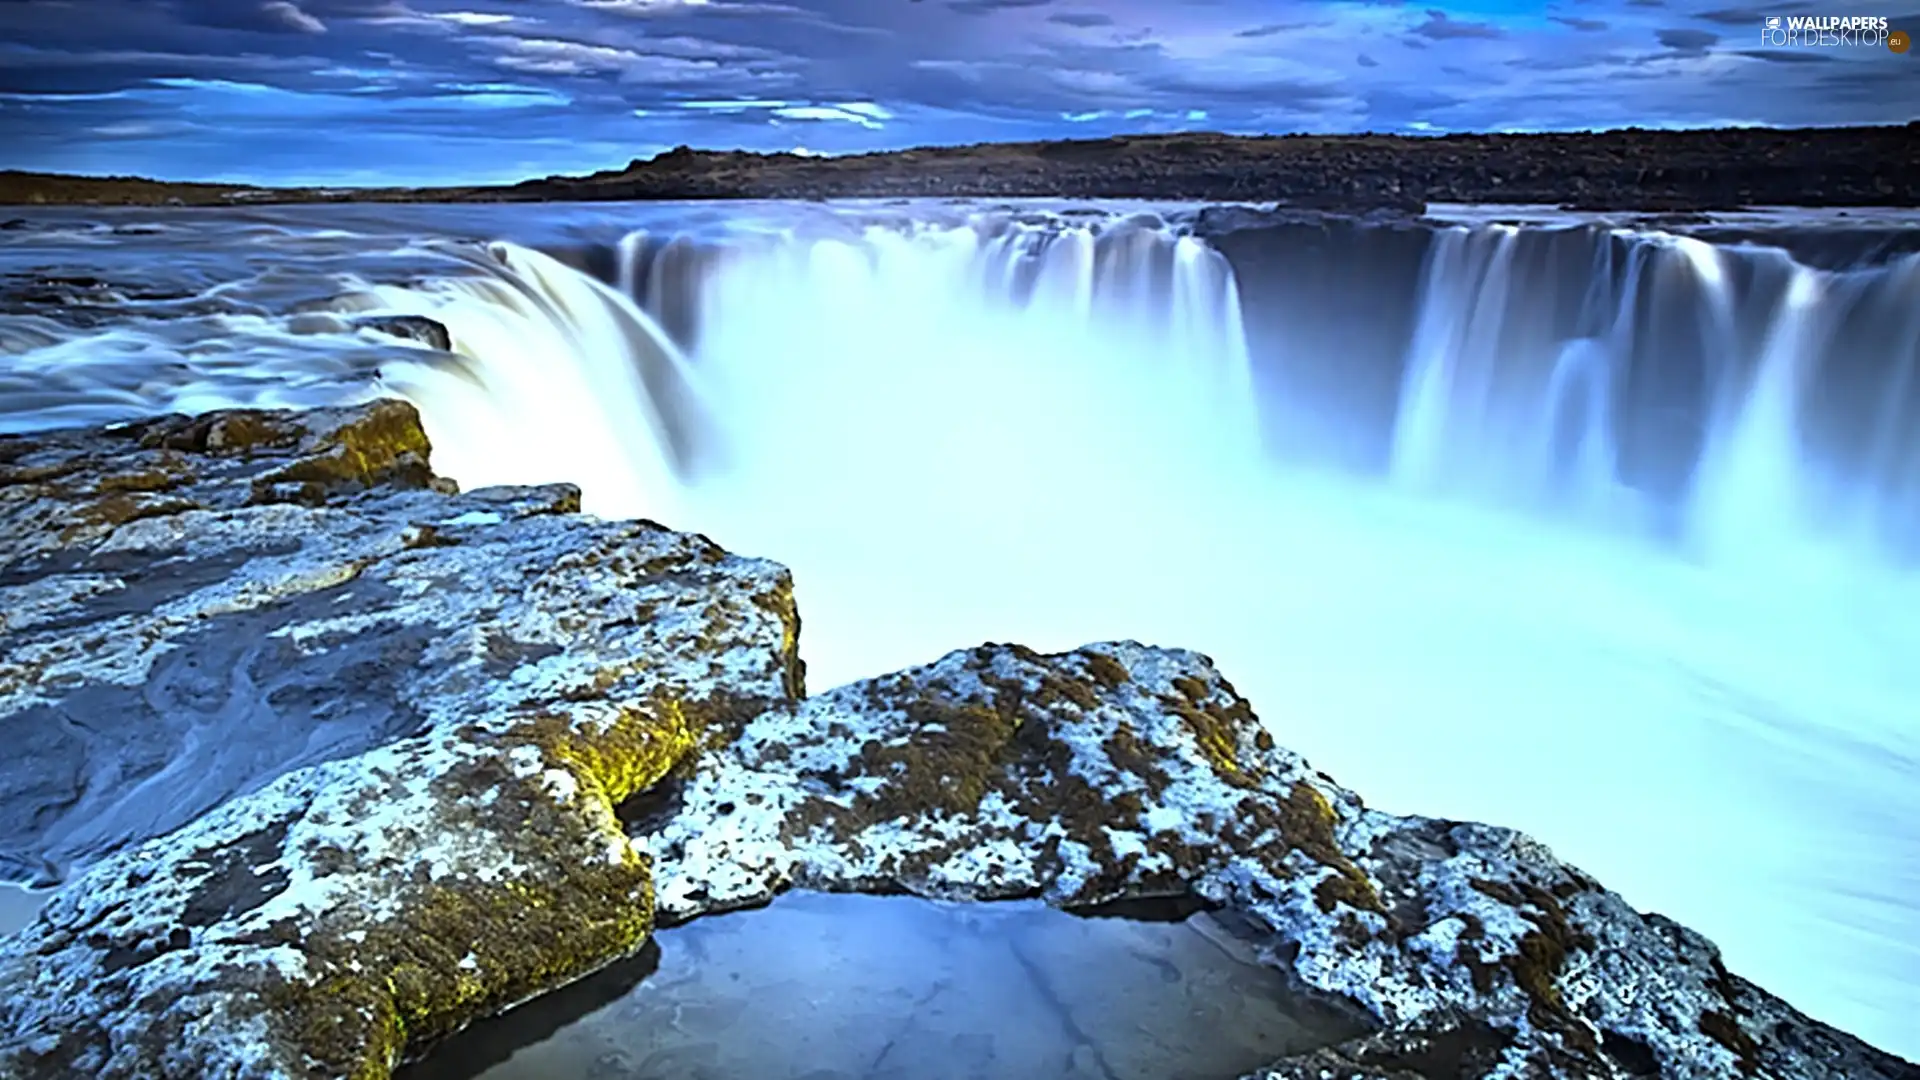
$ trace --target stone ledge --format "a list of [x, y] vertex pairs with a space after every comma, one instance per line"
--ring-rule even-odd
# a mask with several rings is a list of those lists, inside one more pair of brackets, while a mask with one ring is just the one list
[[[19, 745], [9, 782], [1, 853], [13, 868], [86, 866], [24, 931], [0, 942], [0, 1073], [18, 1078], [379, 1077], [461, 1028], [635, 954], [655, 925], [765, 903], [787, 889], [905, 893], [952, 900], [1035, 899], [1083, 914], [1200, 907], [1232, 919], [1263, 960], [1363, 1030], [1356, 1038], [1273, 1063], [1259, 1078], [1419, 1076], [1913, 1078], [1915, 1068], [1811, 1020], [1726, 970], [1711, 943], [1667, 919], [1641, 913], [1522, 834], [1490, 826], [1381, 814], [1285, 749], [1205, 656], [1120, 641], [1047, 657], [1017, 646], [984, 645], [908, 671], [805, 698], [788, 573], [653, 524], [586, 518], [568, 487], [455, 492], [427, 469], [428, 445], [409, 406], [385, 402], [303, 415], [243, 411], [0, 440], [0, 729]], [[173, 822], [79, 782], [106, 768], [202, 804]]]

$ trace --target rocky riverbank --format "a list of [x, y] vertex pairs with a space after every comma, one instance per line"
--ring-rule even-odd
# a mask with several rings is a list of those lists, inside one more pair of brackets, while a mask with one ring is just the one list
[[1381, 814], [1277, 743], [1285, 717], [1263, 723], [1205, 656], [1120, 641], [1047, 656], [1013, 645], [982, 645], [888, 677], [807, 696], [798, 651], [799, 622], [786, 570], [655, 524], [586, 518], [566, 486], [458, 492], [428, 468], [429, 447], [410, 406], [384, 402], [313, 413], [232, 412], [0, 439], [0, 720], [8, 739], [0, 847], [14, 871], [87, 865], [26, 930], [0, 942], [0, 1075], [37, 1078], [382, 1077], [466, 1026], [636, 954], [659, 926], [759, 905], [790, 889], [913, 895], [957, 901], [1037, 900], [1076, 915], [1168, 919], [1208, 911], [1323, 1015], [1317, 1046], [1290, 1049], [1255, 1076], [1387, 1080], [1440, 1076], [1914, 1078], [1920, 1071], [1808, 1018], [1725, 968], [1711, 942], [1667, 919], [1642, 913], [1523, 835], [1501, 827]]
[[1431, 203], [1525, 203], [1615, 210], [1702, 211], [1754, 206], [1920, 206], [1920, 121], [1906, 126], [1803, 129], [1626, 130], [1596, 133], [1411, 137], [1380, 135], [1247, 137], [1199, 133], [926, 148], [828, 158], [680, 149], [584, 177], [545, 177], [510, 186], [346, 190], [265, 188], [0, 172], [0, 204], [217, 205], [328, 201], [444, 202], [955, 197], [1139, 198], [1271, 202], [1318, 208], [1418, 208]]

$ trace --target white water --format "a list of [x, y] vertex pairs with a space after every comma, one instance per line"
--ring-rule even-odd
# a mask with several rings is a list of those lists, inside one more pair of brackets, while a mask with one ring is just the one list
[[[482, 270], [408, 287], [367, 287], [338, 306], [431, 314], [451, 327], [464, 368], [393, 348], [336, 316], [309, 313], [281, 325], [259, 313], [337, 291], [333, 266], [359, 273], [400, 222], [350, 220], [333, 232], [269, 220], [236, 247], [225, 218], [176, 216], [173, 237], [120, 236], [84, 257], [226, 282], [237, 249], [259, 278], [150, 308], [92, 338], [28, 320], [0, 321], [0, 411], [11, 428], [114, 418], [130, 409], [332, 401], [373, 365], [423, 408], [439, 469], [466, 483], [577, 481], [596, 512], [650, 516], [795, 568], [815, 688], [915, 664], [986, 639], [1059, 649], [1117, 636], [1198, 648], [1215, 657], [1282, 740], [1380, 807], [1504, 823], [1534, 833], [1640, 905], [1682, 919], [1722, 944], [1735, 971], [1890, 1050], [1920, 1058], [1920, 846], [1910, 826], [1920, 808], [1920, 585], [1862, 553], [1898, 489], [1916, 484], [1905, 383], [1920, 345], [1920, 260], [1881, 272], [1872, 318], [1891, 345], [1883, 399], [1861, 416], [1874, 446], [1863, 470], [1841, 470], [1809, 453], [1792, 418], [1861, 316], [1866, 279], [1772, 262], [1774, 293], [1737, 295], [1728, 251], [1680, 238], [1624, 269], [1699, 300], [1685, 316], [1745, 364], [1720, 364], [1707, 462], [1688, 499], [1684, 558], [1611, 527], [1636, 499], [1612, 481], [1617, 435], [1596, 401], [1620, 391], [1619, 360], [1651, 318], [1600, 286], [1609, 266], [1594, 267], [1593, 323], [1569, 342], [1549, 332], [1539, 271], [1497, 227], [1435, 245], [1399, 423], [1394, 488], [1278, 469], [1259, 458], [1236, 292], [1223, 264], [1201, 245], [1138, 229], [1102, 243], [1062, 226], [839, 228], [819, 243], [778, 235], [737, 242], [696, 281], [698, 347], [683, 357], [621, 293], [525, 247], [395, 252], [392, 279], [416, 277], [460, 251]], [[1512, 511], [1555, 470], [1553, 410], [1581, 418], [1575, 467], [1557, 476], [1581, 513], [1546, 517]], [[498, 225], [451, 217], [426, 231], [485, 234]], [[47, 391], [51, 405], [15, 408], [24, 390]]]
[[[1232, 282], [1197, 244], [1177, 247], [1176, 289], [1119, 306], [1084, 237], [1048, 247], [1032, 303], [1005, 302], [1007, 249], [962, 229], [766, 245], [721, 261], [701, 284], [701, 344], [688, 364], [669, 357], [622, 295], [529, 250], [496, 248], [522, 295], [490, 282], [449, 283], [433, 294], [385, 290], [383, 300], [445, 321], [479, 381], [417, 371], [395, 383], [422, 406], [440, 468], [468, 483], [578, 480], [597, 513], [651, 515], [794, 568], [812, 684], [818, 688], [899, 668], [981, 640], [1012, 640], [1051, 650], [1118, 636], [1197, 648], [1215, 657], [1283, 741], [1383, 808], [1511, 824], [1540, 837], [1637, 903], [1696, 926], [1722, 944], [1732, 967], [1814, 1014], [1906, 1056], [1920, 1056], [1920, 847], [1908, 826], [1919, 810], [1920, 586], [1866, 559], [1801, 557], [1811, 546], [1745, 544], [1742, 559], [1682, 559], [1625, 538], [1307, 474], [1282, 474], [1258, 460], [1247, 401]], [[1695, 506], [1696, 526], [1719, 537], [1788, 535], [1777, 493], [1797, 462], [1779, 411], [1797, 390], [1805, 312], [1783, 310]], [[691, 382], [725, 449], [725, 460], [692, 484], [678, 484], [646, 439], [631, 371], [664, 362]], [[1401, 442], [1406, 470], [1442, 480], [1470, 474], [1446, 461], [1492, 421], [1435, 404], [1438, 382], [1413, 395]], [[1430, 313], [1409, 378], [1475, 367], [1502, 283], [1483, 276], [1478, 301]], [[1605, 432], [1593, 431], [1587, 453], [1605, 462]]]

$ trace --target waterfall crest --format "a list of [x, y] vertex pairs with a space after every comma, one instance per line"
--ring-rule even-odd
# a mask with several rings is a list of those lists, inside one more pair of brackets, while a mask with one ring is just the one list
[[[1224, 259], [1198, 239], [1134, 221], [1042, 225], [991, 219], [958, 225], [856, 228], [837, 233], [746, 238], [721, 248], [636, 230], [608, 245], [543, 252], [508, 243], [447, 252], [473, 272], [415, 286], [370, 286], [343, 306], [433, 318], [448, 327], [455, 361], [431, 358], [385, 368], [386, 385], [423, 406], [438, 454], [452, 473], [518, 482], [586, 476], [588, 506], [607, 512], [660, 516], [688, 506], [683, 486], [750, 456], [759, 468], [808, 468], [923, 483], [1011, 442], [1003, 428], [1054, 429], [1047, 443], [1072, 446], [1068, 461], [1030, 457], [1020, 466], [1037, 477], [1069, 465], [1112, 477], [1182, 467], [1202, 445], [1221, 460], [1250, 460], [1257, 446], [1257, 420], [1235, 282]], [[498, 437], [510, 429], [539, 431], [539, 446]], [[804, 439], [790, 436], [812, 419], [822, 424]], [[790, 434], [769, 448], [766, 434], [782, 427]], [[851, 406], [859, 416], [851, 426], [838, 415]]]

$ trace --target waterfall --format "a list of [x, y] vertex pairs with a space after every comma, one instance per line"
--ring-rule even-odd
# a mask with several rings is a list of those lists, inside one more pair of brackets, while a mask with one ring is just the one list
[[476, 273], [438, 278], [423, 287], [373, 286], [342, 304], [433, 318], [447, 327], [455, 363], [436, 359], [389, 365], [382, 372], [388, 388], [420, 404], [427, 413], [437, 461], [451, 476], [483, 476], [496, 483], [577, 482], [601, 504], [635, 514], [669, 515], [679, 486], [701, 465], [706, 424], [694, 374], [686, 357], [654, 318], [617, 290], [536, 250], [500, 241], [478, 251], [450, 245], [441, 250]]
[[[448, 326], [457, 359], [388, 365], [387, 386], [423, 405], [438, 457], [452, 473], [515, 481], [579, 479], [594, 510], [655, 516], [689, 511], [687, 487], [705, 468], [752, 462], [763, 485], [781, 489], [774, 474], [829, 472], [859, 483], [924, 483], [988, 461], [1058, 487], [1040, 502], [1045, 514], [1067, 514], [1069, 486], [1186, 470], [1200, 460], [1252, 460], [1258, 426], [1234, 279], [1223, 258], [1192, 236], [1127, 221], [1068, 226], [988, 220], [952, 226], [873, 225], [848, 231], [749, 237], [720, 250], [637, 231], [601, 249], [551, 255], [504, 242], [458, 257], [478, 274], [445, 277], [426, 286], [371, 286], [347, 306], [431, 317]], [[509, 430], [540, 433], [536, 438], [501, 438]], [[1064, 452], [1018, 453], [1042, 445]]]
[[[1390, 274], [1372, 274], [1381, 287], [1329, 298], [1314, 280], [1339, 274], [1331, 259], [1360, 257], [1365, 244], [1344, 245], [1315, 265], [1266, 270], [1245, 243], [1237, 256], [1259, 279], [1239, 282], [1247, 304], [1270, 311], [1254, 327], [1251, 346], [1267, 427], [1316, 425], [1316, 438], [1277, 437], [1289, 456], [1310, 458], [1335, 439], [1382, 444], [1381, 470], [1401, 489], [1565, 514], [1635, 530], [1658, 529], [1709, 561], [1791, 558], [1811, 546], [1909, 562], [1920, 554], [1920, 380], [1920, 255], [1893, 253], [1876, 262], [1815, 267], [1772, 245], [1710, 243], [1696, 237], [1587, 225], [1545, 228], [1492, 224], [1435, 228], [1419, 245], [1420, 270], [1395, 289]], [[1405, 327], [1400, 337], [1373, 334], [1379, 323]], [[1349, 344], [1372, 335], [1371, 349], [1356, 355]]]
[[[267, 232], [212, 211], [180, 216], [172, 232], [116, 239], [119, 269], [167, 296], [111, 312], [40, 307], [0, 319], [0, 426], [12, 430], [224, 405], [319, 405], [396, 392], [420, 405], [439, 470], [464, 484], [578, 482], [592, 512], [646, 516], [792, 567], [806, 627], [801, 643], [815, 688], [905, 667], [985, 639], [1049, 650], [1123, 637], [1199, 649], [1218, 660], [1279, 739], [1383, 808], [1518, 826], [1640, 905], [1698, 926], [1726, 950], [1729, 965], [1810, 1011], [1910, 1054], [1920, 985], [1920, 865], [1913, 848], [1918, 575], [1880, 559], [1920, 554], [1920, 260], [1907, 237], [1648, 227], [1615, 223], [1382, 222], [1244, 214], [1245, 228], [1163, 208], [915, 205], [260, 208]], [[47, 239], [27, 230], [0, 235], [0, 271], [39, 274]], [[443, 324], [448, 351], [380, 329], [397, 314]], [[490, 244], [415, 237], [510, 237]]]

